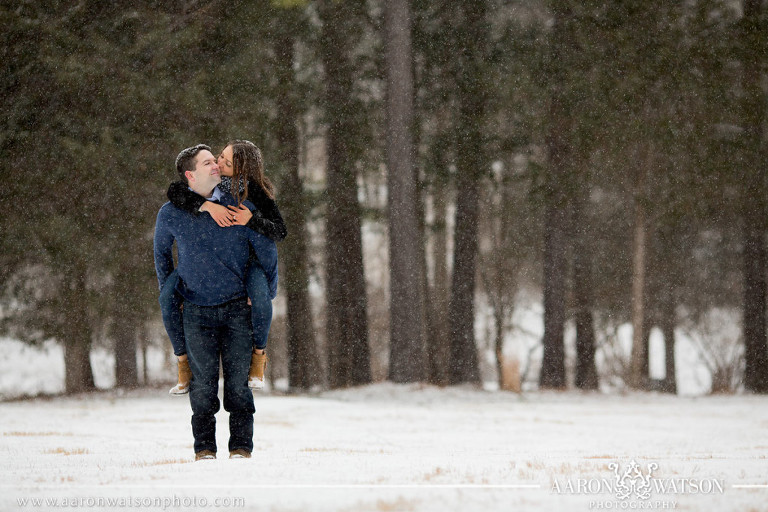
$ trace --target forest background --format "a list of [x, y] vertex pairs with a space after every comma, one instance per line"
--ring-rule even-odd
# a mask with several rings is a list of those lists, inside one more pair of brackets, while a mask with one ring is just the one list
[[[766, 341], [766, 170], [768, 166], [768, 10], [763, 0], [674, 2], [373, 0], [253, 1], [190, 0], [113, 2], [73, 1], [0, 1], [2, 49], [0, 152], [6, 169], [0, 193], [0, 333], [35, 345], [53, 339], [64, 347], [66, 392], [94, 389], [90, 354], [95, 346], [114, 352], [116, 386], [148, 384], [145, 353], [150, 345], [171, 349], [160, 327], [152, 252], [154, 218], [175, 175], [172, 162], [181, 149], [204, 141], [219, 150], [232, 138], [247, 138], [261, 147], [290, 234], [280, 245], [280, 289], [270, 340], [272, 378], [286, 377], [290, 389], [337, 388], [384, 380], [447, 385], [497, 380], [503, 389], [616, 386], [677, 392], [675, 339], [684, 336], [710, 374], [712, 392], [768, 392], [768, 345]], [[665, 377], [650, 379], [650, 333], [663, 334]], [[518, 320], [521, 311], [539, 312], [543, 335], [527, 344]], [[622, 343], [618, 331], [631, 324], [631, 344]]]

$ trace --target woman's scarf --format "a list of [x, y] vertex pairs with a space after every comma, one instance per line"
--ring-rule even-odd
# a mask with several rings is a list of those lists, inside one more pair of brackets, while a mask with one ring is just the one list
[[[232, 194], [233, 177], [228, 176], [221, 176], [221, 182], [219, 188], [224, 192]], [[242, 195], [245, 191], [245, 182], [242, 175], [239, 180], [239, 191]]]

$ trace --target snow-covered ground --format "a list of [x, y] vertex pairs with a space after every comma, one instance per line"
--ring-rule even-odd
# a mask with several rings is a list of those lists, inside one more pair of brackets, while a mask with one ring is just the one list
[[[675, 397], [651, 394], [509, 393], [468, 389], [379, 384], [360, 388], [302, 396], [256, 395], [255, 448], [253, 459], [227, 459], [227, 413], [218, 414], [219, 460], [193, 462], [189, 400], [169, 397], [165, 389], [118, 392], [0, 403], [0, 488], [0, 510], [114, 509], [169, 510], [195, 509], [272, 511], [490, 511], [634, 509], [645, 508], [717, 511], [768, 511], [768, 397], [752, 396]], [[648, 481], [655, 487], [648, 500], [637, 497], [643, 480], [622, 476], [622, 484], [635, 484], [632, 495], [621, 501], [617, 488], [607, 488], [615, 479], [611, 464], [616, 463], [623, 474], [635, 460], [647, 478], [649, 464], [656, 464]]]

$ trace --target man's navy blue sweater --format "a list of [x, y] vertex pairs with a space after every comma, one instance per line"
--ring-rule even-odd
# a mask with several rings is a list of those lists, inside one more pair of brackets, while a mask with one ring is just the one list
[[[249, 247], [253, 247], [256, 256], [265, 272], [269, 286], [271, 299], [276, 295], [278, 278], [276, 245], [272, 240], [243, 226], [219, 227], [209, 214], [196, 215], [184, 211], [167, 202], [161, 207], [157, 217], [154, 238], [154, 260], [160, 289], [174, 269], [172, 250], [174, 239], [178, 250], [178, 271], [181, 282], [178, 290], [186, 300], [200, 306], [215, 306], [246, 296], [245, 281], [245, 271], [249, 258]], [[237, 204], [231, 194], [223, 194], [220, 203], [225, 206]], [[252, 211], [256, 208], [248, 201], [242, 203]]]

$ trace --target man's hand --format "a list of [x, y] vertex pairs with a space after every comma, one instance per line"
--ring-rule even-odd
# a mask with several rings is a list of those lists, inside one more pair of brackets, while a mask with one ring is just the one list
[[230, 213], [234, 214], [234, 224], [244, 226], [246, 225], [253, 215], [251, 211], [246, 207], [242, 205], [238, 207], [230, 206], [226, 207], [229, 209]]
[[201, 211], [208, 212], [217, 224], [222, 227], [227, 227], [235, 225], [233, 212], [224, 206], [207, 200], [201, 207]]

